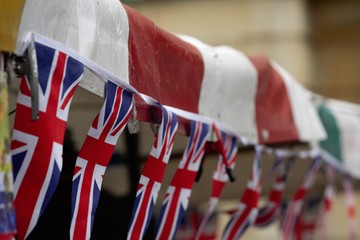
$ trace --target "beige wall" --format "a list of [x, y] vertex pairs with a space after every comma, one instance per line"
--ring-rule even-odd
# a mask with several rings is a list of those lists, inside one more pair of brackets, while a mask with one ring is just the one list
[[211, 0], [204, 0], [200, 1], [151, 1], [130, 5], [151, 19], [159, 26], [167, 30], [177, 33], [186, 34], [197, 38], [206, 43], [213, 45], [229, 45], [239, 50], [249, 54], [265, 54], [276, 60], [298, 79], [301, 83], [308, 84], [312, 78], [311, 65], [311, 54], [309, 50], [306, 35], [308, 31], [304, 1], [292, 0], [285, 1], [281, 0], [271, 0], [267, 1], [261, 0], [246, 1], [226, 0], [219, 1]]

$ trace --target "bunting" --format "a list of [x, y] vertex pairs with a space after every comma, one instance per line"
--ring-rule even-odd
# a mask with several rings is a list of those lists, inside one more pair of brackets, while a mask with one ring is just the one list
[[356, 212], [355, 201], [354, 193], [351, 176], [347, 175], [343, 175], [343, 185], [345, 197], [345, 204], [347, 212], [349, 229], [349, 239], [351, 240], [356, 240], [357, 230]]
[[90, 239], [91, 231], [97, 206], [99, 200], [103, 176], [115, 148], [116, 143], [126, 124], [129, 117], [133, 102], [131, 93], [109, 81], [106, 85], [106, 97], [102, 108], [94, 120], [77, 158], [73, 178], [72, 195], [71, 220], [70, 237], [77, 240], [86, 239]]
[[327, 225], [330, 213], [335, 195], [335, 188], [334, 184], [335, 184], [336, 171], [334, 167], [330, 165], [326, 165], [325, 168], [326, 179], [327, 181], [325, 188], [323, 200], [322, 210], [320, 222], [320, 238], [321, 240], [325, 240], [327, 239], [326, 235]]
[[[212, 178], [212, 186], [211, 195], [208, 204], [201, 222], [196, 233], [195, 239], [201, 239], [203, 233], [211, 215], [212, 215], [216, 206], [219, 201], [220, 196], [224, 186], [229, 181], [229, 177], [226, 171], [226, 167], [233, 169], [235, 168], [236, 158], [238, 149], [237, 142], [236, 138], [228, 134], [221, 132], [221, 139], [223, 143], [225, 154], [226, 152], [226, 159], [223, 159], [223, 157], [220, 153], [218, 162]], [[227, 166], [224, 165], [224, 160], [229, 162]]]
[[309, 198], [305, 199], [303, 203], [300, 211], [296, 218], [295, 223], [294, 232], [292, 237], [297, 240], [316, 239], [316, 235], [317, 231], [318, 223], [319, 218], [318, 218], [320, 210], [321, 204], [321, 199], [318, 197], [312, 197], [314, 198]]
[[[30, 92], [28, 80], [24, 77], [20, 86], [13, 138], [11, 144], [15, 180], [14, 185], [15, 201], [18, 210], [19, 238], [24, 239], [33, 228], [44, 210], [54, 191], [62, 164], [62, 140], [72, 95], [83, 73], [83, 65], [74, 59], [82, 59], [92, 71], [101, 76], [111, 76], [113, 82], [151, 96], [162, 103], [194, 115], [198, 121], [203, 115], [227, 125], [237, 137], [244, 136], [255, 144], [263, 144], [293, 141], [318, 141], [325, 138], [324, 125], [329, 135], [328, 139], [320, 143], [326, 160], [354, 176], [360, 176], [358, 154], [359, 136], [353, 132], [360, 132], [360, 122], [351, 114], [339, 111], [337, 107], [327, 105], [318, 112], [324, 124], [320, 122], [312, 103], [313, 95], [297, 83], [290, 74], [269, 58], [262, 56], [248, 56], [230, 47], [212, 47], [190, 37], [174, 35], [159, 28], [150, 20], [116, 0], [103, 1], [90, 1], [82, 0], [69, 2], [65, 9], [60, 1], [28, 0], [25, 4], [17, 41], [16, 53], [20, 55], [24, 53], [29, 33], [42, 37], [68, 53], [36, 44], [39, 68], [40, 117], [38, 121], [30, 122]], [[140, 181], [128, 238], [138, 239], [142, 237], [152, 213], [152, 208], [156, 200], [177, 128], [176, 117], [163, 108], [163, 121]], [[240, 236], [256, 214], [251, 204], [257, 205], [260, 188], [260, 177], [252, 175], [242, 201], [244, 212], [238, 209], [228, 227], [234, 231], [230, 236]], [[303, 188], [294, 196], [285, 219], [285, 232], [290, 232], [302, 198], [308, 189], [305, 178]], [[73, 182], [82, 180], [86, 164], [79, 159]], [[102, 168], [94, 181], [101, 184]], [[353, 208], [349, 207], [350, 216], [355, 215]], [[257, 168], [254, 160], [254, 169], [260, 171], [260, 162]], [[107, 41], [103, 41], [102, 36], [107, 36]], [[353, 191], [348, 187], [349, 194]], [[184, 92], [188, 93], [184, 99]], [[70, 52], [72, 57], [66, 55]]]
[[153, 213], [153, 208], [157, 199], [164, 175], [165, 170], [169, 160], [172, 149], [175, 136], [178, 125], [177, 116], [162, 106], [162, 120], [158, 131], [156, 135], [154, 143], [148, 158], [142, 171], [137, 191], [128, 233], [127, 239], [142, 239], [149, 224]]
[[157, 232], [156, 239], [173, 239], [186, 210], [187, 209], [192, 188], [194, 182], [200, 166], [202, 158], [205, 152], [205, 144], [210, 132], [210, 128], [207, 124], [191, 121], [190, 124], [191, 129], [188, 143], [177, 170], [168, 188], [161, 208]]
[[[254, 223], [254, 226], [259, 227], [264, 227], [268, 226], [273, 223], [277, 220], [281, 212], [281, 206], [283, 193], [285, 188], [285, 184], [289, 168], [290, 162], [286, 163], [282, 156], [277, 155], [273, 166], [271, 171], [278, 171], [274, 184], [272, 187], [268, 201], [268, 203], [263, 207], [259, 209], [259, 212]], [[292, 159], [288, 160], [292, 162]]]
[[35, 226], [51, 198], [56, 188], [62, 166], [62, 147], [67, 119], [71, 101], [75, 90], [82, 77], [84, 70], [84, 65], [62, 52], [38, 43], [35, 44], [37, 58], [39, 79], [38, 87], [39, 91], [39, 118], [35, 121], [31, 121], [31, 94], [29, 84], [29, 80], [24, 76], [21, 81], [17, 100], [15, 121], [11, 144], [14, 178], [14, 190], [18, 235], [18, 239], [24, 239], [31, 231]]
[[222, 239], [232, 240], [234, 239], [238, 239], [242, 236], [249, 226], [253, 224], [256, 219], [258, 212], [258, 207], [259, 197], [261, 189], [261, 161], [262, 147], [256, 145], [255, 150], [255, 155], [251, 173], [245, 192], [242, 197], [238, 208], [232, 215], [229, 221], [225, 227], [224, 231], [222, 235]]
[[318, 170], [320, 169], [322, 162], [321, 158], [319, 156], [315, 156], [310, 167], [307, 171], [302, 183], [299, 189], [298, 189], [288, 205], [284, 216], [281, 228], [282, 232], [282, 240], [290, 240], [294, 239], [294, 232], [296, 220], [298, 217], [301, 211], [305, 196], [308, 191], [312, 186], [317, 176]]

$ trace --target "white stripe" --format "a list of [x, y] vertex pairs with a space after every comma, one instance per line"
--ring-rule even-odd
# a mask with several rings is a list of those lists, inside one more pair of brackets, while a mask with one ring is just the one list
[[95, 164], [93, 175], [91, 181], [91, 186], [90, 190], [88, 210], [87, 217], [86, 235], [86, 239], [90, 239], [91, 233], [91, 220], [93, 201], [94, 188], [94, 184], [97, 184], [99, 188], [99, 190], [101, 190], [102, 176], [105, 173], [106, 167], [103, 166], [98, 164]]
[[315, 107], [311, 99], [312, 97], [311, 93], [302, 86], [283, 68], [275, 62], [271, 60], [271, 63], [275, 70], [281, 75], [287, 90], [288, 95], [295, 124], [297, 128], [298, 133], [300, 140], [305, 141], [309, 141], [322, 140], [326, 138], [326, 133], [324, 128], [320, 120]]
[[[161, 220], [156, 237], [156, 240], [159, 240], [163, 231], [164, 231], [164, 227], [166, 222], [165, 220], [166, 220], [169, 213], [171, 201], [172, 197], [173, 199], [174, 190], [175, 192], [175, 187], [171, 185], [167, 188], [166, 197], [162, 203], [162, 207], [164, 207], [164, 204], [167, 204], [166, 208], [164, 210], [163, 214], [162, 219], [158, 219]], [[162, 208], [161, 210], [163, 210]]]
[[283, 182], [277, 182], [273, 185], [272, 190], [280, 191], [283, 191], [285, 187], [285, 183]]
[[255, 114], [255, 99], [257, 87], [257, 72], [255, 68], [244, 54], [232, 48], [223, 46], [219, 47], [212, 47], [203, 43], [196, 39], [183, 35], [179, 35], [179, 37], [193, 45], [199, 50], [202, 55], [204, 63], [204, 75], [201, 88], [199, 103], [199, 113], [213, 118], [224, 123], [235, 130], [240, 135], [242, 135], [252, 141], [257, 142], [257, 132]]
[[[114, 145], [116, 145], [116, 143], [119, 137], [122, 133], [126, 125], [126, 124], [123, 125], [121, 129], [119, 129], [117, 133], [113, 136], [112, 137], [111, 132], [121, 125], [124, 120], [129, 115], [133, 105], [133, 101], [131, 98], [131, 102], [129, 106], [126, 106], [127, 108], [126, 114], [125, 114], [123, 119], [115, 126], [116, 122], [116, 121], [113, 122], [113, 126], [112, 129], [113, 129], [106, 137], [105, 142]], [[124, 90], [120, 92], [121, 96], [121, 100], [118, 111], [118, 116], [121, 110], [121, 109], [125, 107], [124, 104], [125, 101], [126, 103], [128, 99], [124, 99], [127, 98], [124, 94], [123, 96], [123, 91], [126, 91]], [[112, 113], [113, 115], [113, 112]]]
[[[77, 79], [71, 79], [74, 80], [72, 84], [68, 88], [64, 94], [64, 96], [66, 97], [62, 98], [62, 94], [64, 86], [64, 82], [62, 81], [60, 86], [61, 86], [59, 93], [58, 99], [59, 105], [57, 109], [57, 113], [56, 116], [64, 121], [67, 121], [69, 111], [71, 103], [73, 97], [72, 95], [66, 106], [64, 110], [61, 109], [61, 106], [64, 102], [69, 94], [76, 86], [81, 80], [83, 76], [83, 72]], [[69, 58], [70, 57], [66, 56], [66, 63], [64, 67], [63, 79], [64, 79], [68, 66], [68, 62]]]
[[[198, 151], [193, 151], [191, 158], [189, 160], [188, 169], [189, 171], [198, 172], [199, 168], [200, 168], [201, 160], [203, 156], [205, 153], [205, 149], [204, 147], [205, 145], [210, 132], [210, 131], [207, 132], [205, 137], [203, 139], [199, 139], [201, 138], [200, 133], [201, 135], [202, 126], [200, 130], [199, 128], [199, 133], [198, 138], [197, 138], [195, 143], [192, 143], [194, 147], [199, 146], [199, 147]], [[199, 145], [199, 141], [202, 140], [202, 141]], [[195, 162], [193, 161], [196, 160]], [[180, 164], [179, 167], [180, 169]]]
[[78, 213], [80, 200], [81, 192], [81, 187], [82, 189], [84, 175], [88, 161], [80, 157], [78, 157], [76, 161], [76, 166], [79, 166], [81, 169], [73, 176], [73, 180], [79, 176], [77, 175], [81, 175], [80, 178], [76, 195], [76, 199], [72, 199], [75, 200], [75, 205], [72, 219], [71, 220], [70, 235], [70, 239], [73, 240], [74, 238], [74, 236], [76, 221]]
[[[177, 199], [178, 203], [176, 206], [175, 213], [174, 217], [172, 218], [167, 215], [165, 219], [162, 220], [168, 221], [172, 221], [172, 222], [169, 235], [169, 239], [174, 239], [174, 237], [176, 230], [178, 226], [176, 225], [179, 218], [180, 208], [182, 206], [184, 210], [185, 211], [186, 211], [191, 193], [191, 189], [189, 189], [181, 188], [180, 191], [179, 198]], [[174, 201], [174, 198], [172, 196], [170, 203], [173, 201]], [[170, 211], [171, 206], [169, 204], [168, 207]], [[174, 191], [176, 188], [175, 186]]]
[[27, 36], [31, 31], [47, 37], [64, 44], [78, 52], [83, 56], [90, 59], [95, 63], [99, 65], [128, 83], [129, 79], [128, 61], [129, 57], [128, 49], [129, 27], [128, 17], [123, 6], [118, 0], [98, 1], [89, 1], [83, 0], [73, 1], [69, 1], [65, 4], [61, 1], [33, 0], [27, 0], [24, 6], [17, 41], [16, 53], [22, 54], [26, 47]]
[[[134, 228], [137, 222], [137, 220], [136, 216], [140, 215], [139, 214], [140, 209], [143, 204], [143, 201], [145, 196], [145, 192], [148, 186], [148, 184], [150, 180], [149, 178], [143, 175], [142, 174], [138, 183], [143, 185], [142, 188], [138, 190], [136, 196], [137, 198], [140, 190], [142, 191], [142, 195], [140, 199], [139, 200], [137, 208], [135, 214], [134, 212], [132, 217], [134, 217], [133, 222], [130, 223], [130, 228], [128, 231], [127, 239], [130, 240], [133, 234]], [[144, 221], [142, 224], [142, 226], [141, 231], [139, 236], [142, 237], [143, 235], [145, 223], [147, 219], [148, 213], [147, 215], [147, 211], [144, 217]], [[151, 198], [149, 202], [148, 200], [149, 204], [151, 202]], [[148, 209], [148, 206], [145, 208]]]

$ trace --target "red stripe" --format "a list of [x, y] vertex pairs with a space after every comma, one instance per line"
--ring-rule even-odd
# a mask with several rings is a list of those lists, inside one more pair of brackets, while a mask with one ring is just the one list
[[128, 48], [129, 46], [129, 64], [130, 84], [140, 92], [149, 95], [164, 104], [179, 108], [188, 111], [198, 113], [198, 105], [204, 71], [204, 64], [200, 52], [192, 45], [183, 41], [174, 35], [159, 28], [150, 20], [146, 18], [134, 10], [124, 5], [126, 11], [128, 16], [130, 28]]
[[347, 211], [349, 220], [350, 219], [355, 219], [356, 217], [356, 209], [354, 205], [349, 205], [351, 206], [347, 206]]
[[197, 173], [197, 172], [192, 171], [185, 169], [180, 169], [178, 168], [172, 180], [170, 185], [174, 186], [177, 188], [181, 188], [192, 189], [193, 184], [195, 180]]
[[89, 162], [88, 162], [85, 168], [83, 181], [82, 184], [78, 190], [80, 193], [79, 202], [79, 206], [76, 219], [76, 226], [74, 230], [74, 239], [86, 239], [86, 232], [87, 222], [85, 222], [88, 218], [89, 207], [90, 197], [91, 188], [93, 172], [94, 172], [95, 163]]
[[269, 199], [272, 202], [279, 204], [281, 201], [283, 193], [283, 191], [273, 190], [275, 189], [273, 189], [270, 194]]
[[259, 199], [259, 193], [255, 191], [248, 188], [247, 188], [241, 200], [241, 202], [247, 205], [247, 207], [252, 208], [257, 208]]
[[84, 143], [79, 153], [79, 157], [85, 159], [91, 163], [96, 163], [103, 166], [107, 166], [112, 155], [114, 150], [115, 146], [111, 144], [108, 144], [98, 139], [96, 139], [88, 135], [86, 138]]
[[18, 140], [12, 140], [11, 143], [11, 149], [16, 149], [27, 145], [26, 143], [17, 141]]
[[326, 197], [324, 200], [324, 208], [326, 211], [330, 211], [331, 209], [332, 204], [332, 200]]
[[100, 135], [99, 140], [104, 141], [109, 134], [118, 115], [118, 113], [120, 110], [119, 105], [120, 107], [121, 97], [122, 88], [117, 88], [116, 90], [116, 94], [114, 98], [113, 108], [110, 114], [110, 116], [104, 124], [103, 128]]
[[149, 178], [154, 181], [160, 182], [161, 183], [163, 179], [164, 174], [167, 164], [162, 161], [161, 159], [157, 159], [149, 155], [149, 156], [142, 171], [142, 175], [143, 175]]
[[92, 123], [92, 128], [97, 129], [98, 129], [99, 114], [97, 115], [96, 116]]
[[247, 219], [252, 209], [253, 208], [246, 207], [241, 214], [240, 218], [237, 219], [235, 223], [231, 229], [228, 240], [230, 240], [235, 239], [236, 235], [239, 230], [241, 226]]
[[69, 102], [69, 100], [70, 102], [73, 96], [75, 91], [78, 84], [74, 84], [76, 85], [72, 86], [72, 88], [68, 94], [66, 94], [66, 96], [64, 100], [63, 101], [62, 106], [61, 104], [61, 109], [64, 110], [67, 106]]
[[295, 194], [293, 198], [293, 200], [294, 202], [299, 200], [303, 200], [305, 196], [306, 192], [307, 194], [307, 189], [303, 188], [300, 188]]
[[266, 212], [262, 215], [258, 214], [257, 218], [256, 219], [254, 224], [257, 225], [261, 225], [269, 221], [270, 220], [271, 220], [278, 208], [276, 207], [277, 206], [273, 207], [269, 210], [269, 208], [267, 208], [268, 211]]
[[[118, 126], [112, 131], [111, 136], [114, 136], [124, 127], [125, 123], [126, 125], [130, 116], [130, 111], [127, 111], [126, 115], [121, 121], [119, 125], [120, 126]], [[123, 96], [122, 95], [123, 91], [124, 91], [126, 90], [122, 90], [120, 94], [121, 94], [121, 106], [124, 100]], [[121, 111], [121, 109], [118, 110]]]
[[178, 204], [180, 196], [180, 189], [175, 189], [175, 190], [172, 197], [169, 200], [171, 201], [167, 204], [171, 204], [168, 207], [168, 214], [163, 218], [166, 220], [162, 229], [161, 233], [159, 237], [160, 240], [165, 240], [170, 239], [170, 234], [172, 229], [176, 227], [175, 224], [174, 220], [176, 220], [175, 216], [177, 211], [179, 210], [180, 205]]
[[24, 76], [23, 75], [22, 80], [20, 84], [20, 87], [19, 88], [21, 93], [29, 97], [31, 96], [31, 91], [26, 77]]
[[73, 175], [75, 176], [82, 168], [78, 166], [75, 166], [74, 173]]
[[[150, 199], [154, 183], [155, 182], [150, 180], [143, 193], [143, 198], [139, 203], [140, 209], [139, 207], [138, 213], [135, 218], [134, 221], [134, 225], [133, 230], [129, 236], [131, 236], [131, 239], [141, 239], [141, 229], [146, 227], [145, 226], [145, 220], [146, 214], [150, 214], [148, 210], [149, 210], [148, 205], [152, 204]], [[150, 217], [152, 216], [147, 216]]]
[[213, 179], [213, 184], [212, 188], [211, 197], [218, 197], [216, 198], [220, 197], [222, 191], [225, 185], [225, 182], [220, 181]]
[[[58, 57], [55, 70], [54, 71], [52, 78], [51, 86], [50, 90], [50, 94], [47, 107], [46, 112], [52, 116], [56, 116], [57, 110], [60, 106], [59, 105], [60, 93], [60, 89], [64, 76], [64, 70], [67, 57], [63, 52], [58, 52]], [[56, 104], [53, 104], [52, 101], [56, 102]], [[50, 84], [50, 82], [47, 83]]]
[[[250, 60], [256, 68], [258, 72], [258, 82], [256, 98], [256, 121], [258, 129], [258, 138], [260, 143], [272, 143], [279, 142], [298, 141], [299, 139], [296, 126], [293, 117], [289, 98], [284, 81], [280, 75], [272, 66], [268, 58], [264, 56], [256, 56], [254, 57], [249, 57]], [[267, 131], [269, 134], [267, 139], [263, 134], [263, 131]]]

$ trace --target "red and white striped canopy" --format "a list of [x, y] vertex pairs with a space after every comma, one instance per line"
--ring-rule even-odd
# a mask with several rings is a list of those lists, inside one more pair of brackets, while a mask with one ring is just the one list
[[214, 47], [205, 44], [196, 39], [187, 36], [175, 35], [156, 26], [153, 22], [134, 10], [121, 4], [118, 0], [98, 1], [70, 1], [65, 5], [60, 1], [36, 0], [26, 0], [17, 41], [17, 54], [23, 53], [28, 41], [29, 32], [45, 38], [55, 48], [61, 48], [84, 63], [90, 70], [115, 82], [135, 89], [140, 93], [150, 96], [164, 105], [196, 114], [191, 117], [206, 116], [221, 123], [238, 136], [242, 136], [254, 143], [272, 143], [300, 141], [308, 142], [325, 138], [326, 134], [321, 124], [311, 101], [311, 94], [292, 78], [293, 77], [274, 61], [264, 56], [250, 56], [226, 46]]

